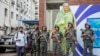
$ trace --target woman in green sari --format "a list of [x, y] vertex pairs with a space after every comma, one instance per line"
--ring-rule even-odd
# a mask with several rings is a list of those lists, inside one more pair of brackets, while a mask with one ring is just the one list
[[56, 26], [57, 24], [60, 28], [60, 30], [64, 32], [64, 28], [66, 27], [67, 29], [68, 25], [69, 22], [74, 23], [75, 19], [74, 21], [74, 17], [69, 7], [68, 3], [64, 3], [63, 5], [63, 9], [62, 7], [61, 9], [58, 13], [56, 17], [55, 24]]
[[[73, 15], [69, 7], [68, 3], [64, 3], [62, 8], [61, 9], [58, 13], [56, 17], [55, 24], [56, 26], [57, 24], [60, 28], [60, 31], [64, 34], [66, 28], [68, 28], [68, 23], [70, 22], [74, 24], [75, 20]], [[66, 40], [67, 39], [63, 38], [62, 43], [61, 47], [62, 45], [62, 51], [65, 55], [66, 51]]]

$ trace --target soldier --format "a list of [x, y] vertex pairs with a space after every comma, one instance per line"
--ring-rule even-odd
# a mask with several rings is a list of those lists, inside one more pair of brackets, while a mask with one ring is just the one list
[[82, 34], [82, 36], [84, 44], [84, 54], [82, 55], [87, 56], [87, 49], [89, 49], [89, 51], [90, 55], [88, 56], [92, 56], [93, 52], [92, 54], [93, 44], [94, 36], [94, 32], [93, 31], [88, 23], [85, 24], [85, 29], [83, 31], [81, 28]]
[[66, 55], [69, 56], [69, 50], [72, 50], [73, 54], [73, 56], [77, 56], [75, 54], [75, 43], [77, 43], [76, 38], [76, 32], [74, 28], [72, 23], [68, 23], [68, 29], [65, 30], [66, 43], [67, 47], [66, 45]]
[[49, 40], [49, 32], [47, 32], [47, 27], [45, 26], [43, 26], [41, 31], [40, 38], [40, 46], [41, 56], [47, 56], [47, 44]]
[[31, 51], [32, 56], [33, 56], [34, 53], [34, 56], [40, 55], [39, 54], [39, 46], [40, 48], [38, 40], [40, 33], [38, 26], [36, 24], [35, 29], [33, 32], [32, 41], [32, 53]]
[[60, 30], [59, 27], [60, 26], [55, 26], [55, 28], [52, 33], [53, 45], [53, 52], [54, 50], [53, 56], [57, 56], [56, 53], [58, 51], [59, 56], [61, 55], [61, 40], [63, 37], [62, 33], [58, 30]]

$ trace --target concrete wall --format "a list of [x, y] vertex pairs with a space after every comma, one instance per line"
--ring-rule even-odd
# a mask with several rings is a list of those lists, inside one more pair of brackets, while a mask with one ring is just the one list
[[54, 10], [46, 10], [46, 18], [45, 23], [48, 28], [48, 30], [52, 30], [54, 26], [54, 21], [55, 23], [56, 16], [59, 10], [60, 9], [56, 9]]
[[[54, 22], [56, 18], [56, 16], [59, 10], [46, 10], [46, 15], [45, 24], [47, 27], [48, 31], [51, 31], [52, 30], [54, 26]], [[52, 43], [51, 34], [50, 37], [50, 44], [48, 44], [48, 51], [52, 51]]]

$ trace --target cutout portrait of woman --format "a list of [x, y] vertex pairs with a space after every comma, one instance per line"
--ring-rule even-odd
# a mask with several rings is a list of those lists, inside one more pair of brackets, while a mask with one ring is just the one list
[[60, 28], [60, 31], [64, 32], [64, 28], [67, 28], [68, 26], [69, 21], [70, 22], [74, 24], [77, 24], [75, 22], [75, 18], [74, 17], [68, 4], [69, 3], [64, 3], [62, 8], [61, 9], [58, 13], [56, 17], [55, 24], [56, 26], [57, 24]]
[[[69, 22], [73, 23], [75, 30], [76, 28], [76, 24], [75, 19], [70, 8], [68, 3], [64, 3], [62, 7], [58, 13], [55, 20], [55, 24], [53, 25], [58, 25], [60, 27], [60, 31], [64, 34], [66, 28], [67, 29], [68, 28], [68, 24]], [[61, 47], [62, 45], [62, 52], [65, 53], [66, 49], [66, 40], [67, 39], [63, 38], [62, 43]]]

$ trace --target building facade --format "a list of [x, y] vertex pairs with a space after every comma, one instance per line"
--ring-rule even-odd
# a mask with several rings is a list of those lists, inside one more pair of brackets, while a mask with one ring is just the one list
[[25, 20], [35, 20], [35, 12], [34, 14], [35, 10], [35, 5], [36, 1], [34, 0], [0, 0], [0, 26], [1, 30], [5, 32], [5, 34], [7, 34], [12, 31], [12, 29], [16, 28], [17, 27], [25, 25], [20, 21]]

